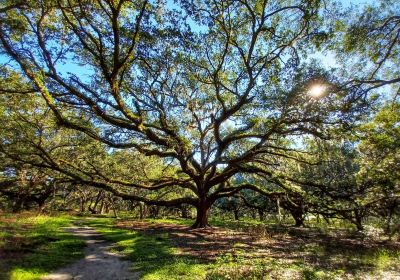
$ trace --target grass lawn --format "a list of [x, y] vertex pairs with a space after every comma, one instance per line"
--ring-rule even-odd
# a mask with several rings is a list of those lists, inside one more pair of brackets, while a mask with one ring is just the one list
[[61, 267], [83, 256], [84, 241], [66, 232], [63, 228], [72, 225], [73, 218], [66, 216], [50, 217], [52, 216], [34, 216], [31, 214], [27, 213], [25, 214], [0, 214], [0, 279], [21, 280], [26, 280], [37, 279], [53, 270]]
[[346, 231], [321, 229], [317, 228], [296, 229], [289, 227], [276, 227], [257, 222], [231, 222], [215, 220], [211, 223], [226, 226], [210, 229], [200, 229], [192, 230], [188, 228], [192, 221], [180, 219], [149, 219], [142, 221], [126, 219], [95, 218], [85, 220], [85, 223], [95, 227], [104, 234], [105, 238], [117, 244], [116, 250], [123, 253], [134, 263], [135, 269], [141, 272], [142, 279], [307, 279], [368, 279], [398, 279], [400, 275], [400, 244], [396, 243], [376, 241], [354, 235]]
[[314, 227], [299, 229], [248, 220], [244, 221], [228, 221], [212, 220], [211, 224], [219, 226], [209, 229], [190, 230], [191, 220], [177, 219], [148, 219], [141, 221], [127, 218], [119, 219], [103, 217], [71, 217], [67, 216], [51, 217], [47, 216], [11, 215], [0, 215], [0, 270], [3, 279], [35, 279], [82, 256], [83, 241], [76, 238], [65, 232], [63, 228], [74, 223], [95, 227], [105, 239], [115, 244], [114, 250], [119, 252], [132, 262], [133, 269], [140, 272], [141, 278], [145, 280], [168, 279], [203, 279], [207, 280], [228, 279], [400, 279], [400, 243], [375, 240], [339, 228], [331, 229]]
[[[195, 256], [184, 256], [179, 254], [177, 249], [173, 244], [168, 232], [157, 233], [159, 232], [150, 233], [118, 227], [116, 227], [120, 221], [110, 218], [90, 218], [82, 221], [84, 224], [94, 227], [101, 233], [106, 240], [117, 244], [115, 250], [126, 256], [126, 258], [132, 261], [134, 265], [134, 269], [141, 272], [141, 279], [147, 280], [166, 279], [204, 279], [206, 275], [209, 264], [201, 261]], [[153, 223], [157, 224], [154, 219]]]

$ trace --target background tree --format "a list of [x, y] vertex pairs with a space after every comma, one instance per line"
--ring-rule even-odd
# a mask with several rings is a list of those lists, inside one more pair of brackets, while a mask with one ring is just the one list
[[334, 46], [331, 50], [334, 50], [340, 63], [342, 71], [347, 71], [352, 73], [351, 78], [347, 81], [346, 86], [362, 89], [363, 92], [368, 92], [376, 89], [380, 87], [388, 85], [393, 87], [395, 96], [399, 94], [400, 72], [399, 64], [400, 38], [400, 11], [399, 6], [396, 0], [379, 0], [360, 7], [356, 6], [352, 6], [350, 12], [339, 14], [333, 17], [332, 30], [336, 31], [333, 37], [336, 38]]
[[304, 158], [308, 160], [297, 164], [297, 168], [285, 170], [295, 173], [291, 177], [297, 178], [293, 183], [301, 185], [304, 192], [303, 201], [309, 208], [308, 212], [328, 218], [338, 218], [345, 219], [355, 224], [359, 230], [363, 230], [363, 223], [367, 217], [376, 217], [382, 221], [383, 217], [386, 221], [386, 229], [390, 232], [390, 226], [393, 226], [397, 218], [399, 193], [398, 186], [399, 171], [398, 160], [398, 103], [387, 102], [369, 122], [362, 124], [350, 134], [341, 135], [337, 140], [325, 141], [314, 139], [308, 139], [308, 153]]
[[376, 216], [385, 218], [386, 230], [390, 232], [398, 222], [400, 210], [400, 127], [400, 105], [398, 101], [396, 102], [387, 102], [375, 116], [372, 121], [362, 126], [359, 131], [359, 136], [361, 140], [359, 147], [360, 153], [360, 170], [358, 174], [358, 181], [365, 182], [369, 182], [374, 188], [369, 198], [372, 210]]

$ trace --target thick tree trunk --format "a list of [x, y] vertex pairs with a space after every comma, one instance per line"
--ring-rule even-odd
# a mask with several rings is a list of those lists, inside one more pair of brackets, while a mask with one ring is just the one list
[[258, 209], [259, 219], [260, 221], [264, 221], [264, 211], [260, 209]]
[[292, 216], [295, 221], [295, 227], [303, 227], [304, 225], [304, 214], [301, 208], [297, 208], [295, 209], [291, 209], [290, 212]]
[[357, 221], [356, 221], [355, 225], [356, 223], [356, 227], [358, 231], [362, 231], [364, 228], [361, 222]]
[[20, 212], [24, 206], [24, 202], [26, 202], [22, 199], [17, 199], [13, 202], [12, 207], [12, 212], [15, 213]]
[[43, 213], [45, 209], [46, 203], [45, 205], [45, 200], [40, 200], [38, 201], [37, 201], [39, 209], [39, 213]]
[[295, 227], [304, 227], [304, 221], [303, 217], [299, 216], [295, 216], [297, 217], [294, 217], [295, 221]]
[[355, 224], [358, 231], [362, 231], [364, 228], [362, 222], [362, 218], [361, 218], [357, 216], [356, 216], [354, 221], [354, 225]]
[[239, 210], [235, 210], [233, 211], [234, 213], [234, 218], [237, 222], [239, 219]]
[[252, 218], [255, 219], [257, 218], [256, 210], [255, 209], [251, 209]]
[[195, 223], [190, 227], [195, 228], [205, 228], [210, 227], [208, 220], [209, 210], [212, 204], [206, 201], [203, 201], [199, 203], [199, 204], [196, 208], [197, 210], [196, 219]]
[[355, 215], [354, 221], [353, 221], [356, 226], [356, 227], [358, 231], [362, 231], [364, 228], [362, 224], [362, 217], [363, 219], [361, 212], [359, 210], [355, 210], [354, 213], [354, 217]]

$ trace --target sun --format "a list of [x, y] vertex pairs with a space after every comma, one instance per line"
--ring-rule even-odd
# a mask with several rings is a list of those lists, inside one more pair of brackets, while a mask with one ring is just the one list
[[314, 85], [309, 89], [308, 94], [315, 98], [320, 97], [323, 95], [326, 89], [326, 87], [325, 85], [317, 84], [315, 85]]

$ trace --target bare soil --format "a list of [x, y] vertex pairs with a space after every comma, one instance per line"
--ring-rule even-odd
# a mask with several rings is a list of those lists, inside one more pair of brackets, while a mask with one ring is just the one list
[[111, 252], [112, 244], [101, 239], [101, 235], [94, 229], [90, 227], [85, 227], [77, 226], [68, 228], [68, 231], [77, 236], [84, 239], [87, 245], [84, 251], [85, 257], [80, 260], [54, 272], [42, 278], [42, 280], [95, 280], [102, 279], [125, 280], [134, 280], [139, 279], [139, 273], [129, 270], [132, 265], [130, 261], [122, 260], [118, 254]]

